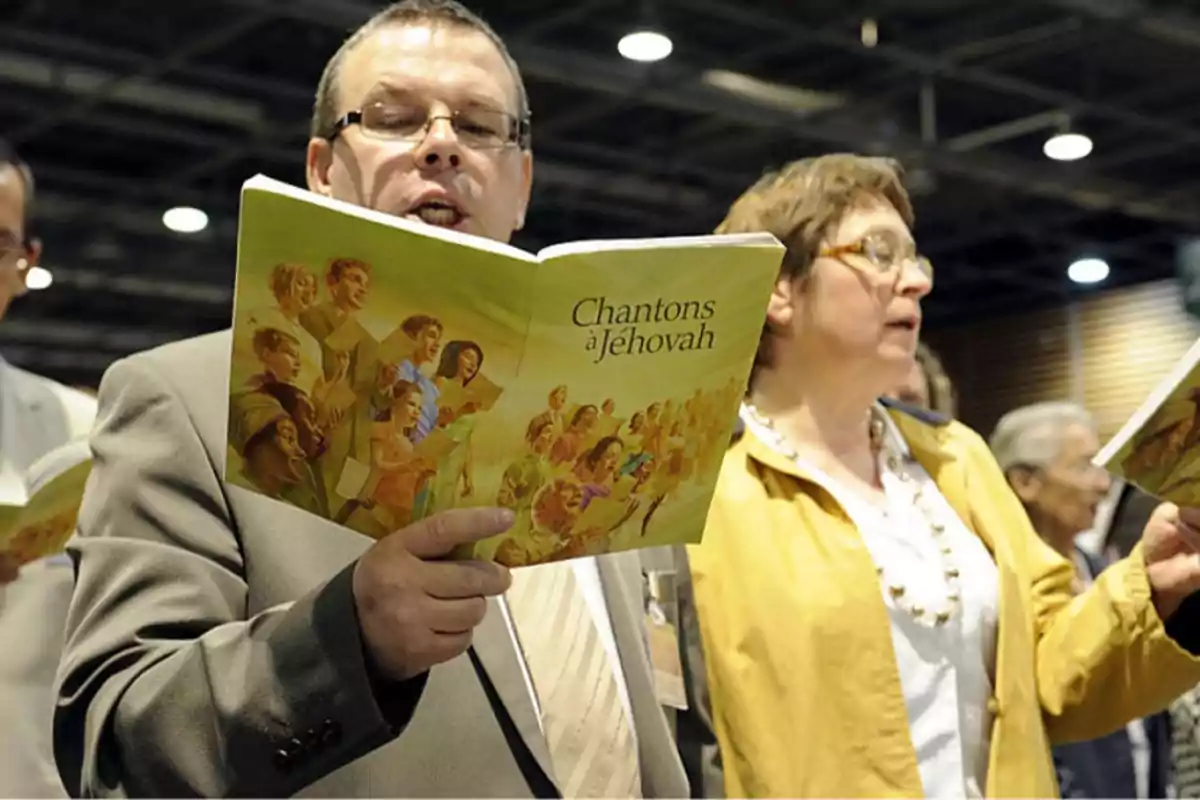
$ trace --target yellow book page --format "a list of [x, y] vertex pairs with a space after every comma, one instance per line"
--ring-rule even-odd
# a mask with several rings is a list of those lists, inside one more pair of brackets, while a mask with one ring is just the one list
[[53, 478], [37, 489], [23, 508], [5, 507], [1, 513], [0, 552], [4, 552], [20, 565], [62, 552], [75, 530], [80, 506], [91, 467], [91, 461], [76, 464]]
[[709, 246], [660, 240], [647, 246], [562, 253], [541, 264], [529, 337], [518, 377], [519, 391], [504, 394], [490, 413], [504, 423], [478, 431], [473, 444], [480, 456], [473, 484], [493, 498], [506, 469], [517, 463], [523, 496], [508, 499], [527, 523], [474, 549], [512, 566], [631, 549], [699, 541], [723, 453], [728, 445], [761, 332], [768, 298], [780, 265], [782, 249], [777, 242], [714, 242]]
[[[514, 384], [526, 334], [537, 267], [533, 257], [493, 243], [428, 228], [323, 199], [258, 178], [243, 193], [233, 328], [235, 363], [230, 395], [229, 450], [225, 478], [231, 483], [306, 510], [375, 537], [441, 509], [488, 499], [481, 491], [466, 498], [464, 478], [488, 452], [474, 450], [471, 438], [488, 425], [488, 412]], [[286, 303], [300, 323], [296, 338], [309, 337], [300, 353], [257, 353], [250, 344], [255, 331], [242, 321], [268, 317]], [[297, 377], [302, 354], [321, 352], [320, 373], [330, 379], [312, 387]], [[477, 413], [463, 414], [463, 407], [473, 401]], [[246, 381], [270, 373], [274, 380]]]

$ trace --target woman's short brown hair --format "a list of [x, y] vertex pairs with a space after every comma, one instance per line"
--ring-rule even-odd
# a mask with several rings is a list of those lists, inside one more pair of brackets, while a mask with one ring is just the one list
[[[879, 201], [891, 204], [910, 228], [914, 221], [913, 207], [904, 185], [902, 166], [893, 159], [839, 153], [798, 160], [765, 175], [735, 201], [715, 233], [770, 232], [787, 247], [780, 274], [793, 279], [807, 275], [829, 230], [849, 209], [864, 202]], [[770, 330], [765, 324], [755, 362], [755, 369], [765, 365], [768, 353]]]
[[865, 201], [883, 201], [893, 206], [908, 226], [913, 226], [914, 214], [910, 199], [903, 185], [903, 172], [899, 162], [892, 159], [846, 154], [829, 154], [818, 157], [798, 160], [765, 175], [734, 202], [716, 232], [721, 233], [770, 232], [787, 247], [782, 273], [791, 277], [801, 277], [807, 273], [828, 230], [850, 208]]

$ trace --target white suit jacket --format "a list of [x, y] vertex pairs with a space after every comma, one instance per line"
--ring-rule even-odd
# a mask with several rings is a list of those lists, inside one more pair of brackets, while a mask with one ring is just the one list
[[[52, 758], [51, 729], [54, 702], [53, 681], [61, 650], [63, 627], [73, 585], [71, 563], [62, 556], [26, 566], [18, 580], [0, 590], [0, 716], [0, 797], [44, 798], [66, 796]], [[36, 460], [54, 448], [88, 434], [96, 414], [96, 401], [90, 396], [15, 367], [0, 359], [0, 501], [21, 502], [26, 494], [22, 475]]]

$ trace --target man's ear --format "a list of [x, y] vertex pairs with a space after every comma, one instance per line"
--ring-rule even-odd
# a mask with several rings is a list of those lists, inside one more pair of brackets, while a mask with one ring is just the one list
[[533, 173], [533, 159], [531, 151], [527, 150], [521, 153], [522, 185], [522, 191], [514, 230], [520, 230], [524, 228], [527, 211], [531, 196]]
[[1032, 503], [1041, 488], [1042, 482], [1039, 471], [1035, 468], [1027, 466], [1015, 466], [1009, 468], [1006, 473], [1009, 484], [1022, 502], [1027, 504]]
[[333, 144], [326, 139], [315, 137], [309, 141], [306, 153], [306, 177], [308, 188], [315, 193], [328, 197], [332, 197], [332, 190], [329, 173], [333, 162]]

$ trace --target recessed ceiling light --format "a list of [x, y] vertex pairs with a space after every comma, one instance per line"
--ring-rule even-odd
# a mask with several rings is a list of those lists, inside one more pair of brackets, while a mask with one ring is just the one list
[[673, 50], [672, 40], [664, 34], [649, 30], [640, 30], [625, 35], [618, 43], [618, 52], [626, 59], [641, 62], [653, 62], [662, 60], [669, 56]]
[[188, 234], [200, 232], [208, 226], [208, 216], [204, 211], [191, 207], [180, 206], [172, 208], [164, 212], [162, 219], [164, 225], [169, 229], [176, 232]]
[[1081, 258], [1072, 263], [1068, 269], [1068, 278], [1076, 284], [1092, 284], [1104, 281], [1110, 275], [1110, 268], [1105, 260], [1097, 258]]
[[1093, 151], [1093, 141], [1084, 134], [1076, 133], [1059, 133], [1046, 140], [1043, 147], [1044, 154], [1051, 159], [1061, 161], [1072, 161], [1084, 158]]
[[879, 36], [878, 24], [873, 18], [868, 18], [862, 21], [860, 34], [862, 43], [866, 48], [873, 48], [878, 44]]
[[53, 282], [53, 277], [50, 271], [40, 266], [35, 265], [29, 269], [25, 275], [25, 283], [27, 288], [31, 290], [42, 290], [48, 288]]

